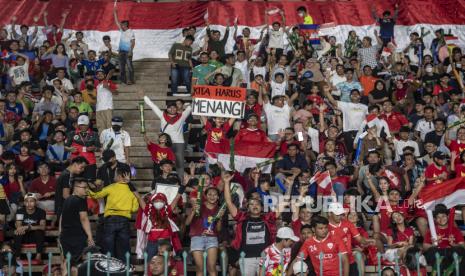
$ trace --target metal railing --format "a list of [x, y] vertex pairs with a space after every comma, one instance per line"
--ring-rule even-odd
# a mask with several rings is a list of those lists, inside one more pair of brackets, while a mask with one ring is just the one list
[[[141, 274], [148, 275], [149, 269], [149, 262], [147, 253], [144, 254], [143, 263], [143, 268], [138, 270], [130, 262], [131, 256], [129, 252], [125, 255], [125, 262], [111, 257], [110, 252], [105, 255], [99, 254], [98, 260], [104, 264], [106, 260], [107, 275], [114, 273], [110, 268], [120, 267], [119, 272], [128, 275]], [[435, 271], [438, 276], [443, 275], [441, 265], [444, 258], [437, 253], [435, 253], [435, 264], [427, 264]], [[23, 275], [27, 275], [32, 276], [33, 271], [32, 266], [32, 252], [27, 252], [27, 265], [23, 267]], [[220, 252], [220, 258], [221, 276], [227, 276], [227, 268], [226, 251]], [[87, 272], [86, 275], [91, 276], [91, 262], [94, 255], [89, 252], [85, 256], [86, 260], [82, 262], [80, 266], [85, 266]], [[453, 261], [455, 273], [450, 275], [460, 276], [460, 258], [457, 253], [453, 253]], [[382, 265], [382, 254], [378, 252], [377, 257], [376, 273], [380, 276], [383, 268], [390, 265]], [[185, 250], [181, 255], [183, 266], [183, 275], [188, 275], [188, 264], [187, 260], [188, 254]], [[245, 252], [240, 253], [239, 263], [241, 270], [241, 275], [245, 276]], [[48, 266], [48, 276], [52, 276], [52, 267], [57, 265], [52, 263], [52, 252], [48, 253], [47, 268]], [[362, 253], [355, 252], [359, 272], [359, 276], [362, 276]], [[169, 276], [168, 263], [169, 257], [168, 252], [164, 252], [164, 275]], [[12, 275], [10, 270], [13, 266], [14, 257], [12, 253], [8, 253], [8, 276]], [[320, 257], [319, 272], [315, 271], [319, 276], [324, 275], [323, 258], [323, 253], [320, 253]], [[208, 275], [207, 270], [207, 252], [203, 252], [203, 275]], [[397, 275], [400, 275], [400, 262], [398, 257], [396, 257], [393, 268]], [[338, 255], [339, 263], [339, 275], [343, 276], [342, 255], [340, 252]], [[71, 255], [68, 253], [66, 257], [66, 267], [67, 271], [71, 271]], [[420, 253], [416, 253], [416, 262], [417, 266], [416, 271], [421, 271], [420, 262]], [[265, 276], [266, 272], [263, 268], [260, 276]], [[301, 262], [300, 271], [303, 271], [304, 262]], [[119, 262], [119, 265], [109, 265], [115, 261]], [[281, 256], [281, 267], [283, 267], [283, 256]], [[285, 276], [287, 272], [283, 271], [279, 274]], [[303, 275], [302, 272], [295, 275]], [[303, 254], [299, 257], [303, 258]]]

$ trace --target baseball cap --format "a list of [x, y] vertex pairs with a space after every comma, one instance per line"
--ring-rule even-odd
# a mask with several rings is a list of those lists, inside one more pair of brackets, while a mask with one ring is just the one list
[[329, 204], [328, 211], [329, 212], [334, 213], [336, 215], [341, 215], [345, 213], [345, 211], [341, 203], [337, 202], [332, 202]]
[[444, 159], [446, 158], [446, 156], [443, 152], [439, 151], [437, 151], [433, 154], [433, 158]]
[[78, 122], [77, 120], [78, 125], [89, 125], [89, 117], [86, 115], [80, 115], [78, 118]]
[[294, 274], [298, 275], [298, 273], [306, 273], [308, 269], [308, 267], [306, 263], [302, 261], [298, 261], [293, 264], [293, 270]]
[[112, 119], [112, 125], [116, 125], [121, 126], [123, 125], [123, 121], [122, 117], [118, 116], [114, 116]]
[[400, 132], [408, 132], [409, 133], [410, 132], [410, 128], [407, 126], [402, 126], [399, 131]]
[[24, 200], [26, 200], [28, 198], [32, 198], [37, 201], [37, 197], [35, 193], [28, 193], [24, 196]]
[[290, 227], [282, 227], [278, 230], [277, 235], [277, 237], [281, 239], [290, 239], [294, 241], [294, 242], [298, 242], [299, 241], [299, 237], [295, 236], [295, 235], [293, 231]]

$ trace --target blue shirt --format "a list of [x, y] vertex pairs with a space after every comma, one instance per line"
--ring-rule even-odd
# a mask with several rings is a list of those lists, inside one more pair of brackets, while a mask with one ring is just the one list
[[340, 101], [345, 102], [351, 102], [350, 95], [351, 91], [354, 89], [356, 89], [360, 91], [361, 93], [363, 90], [363, 89], [360, 83], [356, 81], [353, 81], [349, 82], [345, 81], [340, 83], [339, 83], [336, 85], [337, 89], [341, 92], [341, 96]]
[[16, 103], [17, 104], [13, 107], [9, 105], [11, 104], [7, 104], [6, 106], [6, 110], [9, 111], [10, 111], [22, 117], [22, 116], [24, 112], [24, 110], [22, 104]]
[[82, 59], [81, 64], [85, 66], [87, 72], [97, 72], [95, 71], [101, 68], [101, 67], [104, 63], [105, 62], [104, 59], [100, 59], [98, 60], [93, 61], [87, 60], [83, 60]]
[[300, 154], [297, 154], [294, 161], [293, 162], [287, 153], [283, 158], [283, 159], [278, 162], [277, 167], [282, 169], [285, 170], [290, 170], [293, 168], [298, 168], [302, 170], [307, 170], [308, 168], [308, 164], [304, 156]]

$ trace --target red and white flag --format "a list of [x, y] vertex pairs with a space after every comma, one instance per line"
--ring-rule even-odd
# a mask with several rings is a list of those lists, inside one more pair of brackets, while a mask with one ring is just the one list
[[428, 185], [422, 189], [418, 197], [419, 200], [424, 209], [431, 210], [438, 204], [444, 204], [447, 208], [451, 208], [457, 205], [465, 204], [465, 177], [458, 177], [441, 183]]
[[367, 125], [370, 129], [371, 128], [374, 126], [378, 125], [380, 121], [376, 114], [368, 114], [366, 117]]
[[[276, 149], [276, 144], [272, 142], [257, 143], [253, 142], [237, 142], [234, 146], [234, 169], [239, 172], [244, 172], [248, 168], [253, 168], [257, 166], [257, 164], [271, 160], [274, 157]], [[225, 153], [223, 154], [218, 154], [218, 162], [221, 162], [226, 170], [231, 170], [231, 153]], [[270, 164], [261, 168], [263, 173], [270, 173], [272, 165]]]
[[332, 182], [331, 179], [330, 175], [328, 171], [324, 171], [324, 172], [319, 171], [310, 179], [310, 183], [317, 183], [317, 185], [324, 189]]
[[386, 169], [382, 172], [382, 176], [383, 176], [387, 177], [390, 181], [391, 187], [395, 187], [398, 188], [400, 183], [400, 181], [396, 174], [391, 171], [387, 169]]
[[451, 35], [447, 35], [445, 36], [444, 37], [445, 41], [447, 45], [454, 45], [459, 43], [459, 38], [455, 36]]
[[270, 8], [272, 9], [268, 9], [267, 12], [268, 15], [274, 15], [280, 12], [281, 10], [278, 8]]

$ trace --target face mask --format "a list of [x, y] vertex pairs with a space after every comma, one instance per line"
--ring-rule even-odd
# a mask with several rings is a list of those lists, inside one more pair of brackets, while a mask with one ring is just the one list
[[119, 132], [121, 130], [121, 126], [120, 126], [115, 125], [113, 126], [112, 127], [115, 132]]
[[429, 66], [425, 68], [425, 70], [427, 73], [431, 73], [433, 70], [433, 68]]
[[163, 202], [156, 202], [152, 205], [154, 205], [154, 208], [158, 210], [162, 209], [165, 205], [165, 203]]
[[89, 90], [93, 90], [94, 88], [94, 86], [92, 85], [86, 85], [86, 89]]
[[304, 17], [304, 13], [301, 12], [299, 13], [298, 14], [299, 17]]

